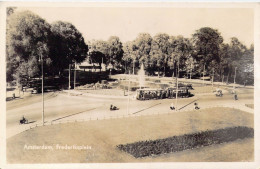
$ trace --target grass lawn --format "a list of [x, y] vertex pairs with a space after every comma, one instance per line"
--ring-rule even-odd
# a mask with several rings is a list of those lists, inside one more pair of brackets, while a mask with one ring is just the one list
[[[145, 140], [150, 140], [161, 139], [169, 137], [202, 131], [219, 129], [227, 127], [239, 126], [254, 127], [253, 115], [239, 110], [227, 108], [215, 109], [211, 108], [197, 111], [183, 112], [161, 115], [156, 115], [136, 117], [96, 121], [62, 124], [35, 128], [10, 138], [7, 141], [7, 159], [8, 163], [77, 163], [100, 162], [148, 162], [195, 161], [254, 161], [254, 139], [250, 138], [227, 143], [189, 150], [184, 151], [137, 159], [128, 154], [117, 149], [115, 145], [130, 143]], [[91, 146], [90, 150], [62, 150], [56, 149], [56, 144], [63, 145], [80, 145]], [[53, 147], [53, 150], [30, 150], [24, 149], [25, 145], [30, 146], [40, 146], [44, 145]]]

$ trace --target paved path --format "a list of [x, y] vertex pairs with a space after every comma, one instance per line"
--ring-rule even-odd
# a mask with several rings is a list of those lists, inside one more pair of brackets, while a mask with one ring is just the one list
[[[245, 104], [253, 104], [252, 94], [241, 94], [238, 101], [234, 101], [232, 95], [227, 94], [222, 97], [217, 97], [212, 94], [187, 98], [178, 99], [178, 109], [185, 107], [178, 112], [174, 112], [169, 109], [170, 103], [175, 103], [175, 99], [152, 100], [144, 101], [134, 100], [130, 99], [128, 107], [128, 97], [109, 97], [100, 95], [96, 96], [92, 94], [76, 92], [71, 89], [70, 94], [65, 92], [59, 93], [53, 97], [49, 98], [45, 103], [45, 120], [47, 124], [56, 123], [72, 122], [84, 120], [96, 120], [112, 118], [118, 118], [127, 117], [148, 115], [166, 113], [178, 113], [184, 111], [194, 110], [194, 101], [196, 101], [201, 109], [213, 107], [228, 107], [240, 109], [249, 113], [254, 113], [253, 109], [246, 107]], [[31, 104], [15, 107], [7, 111], [7, 138], [11, 137], [17, 134], [37, 125], [41, 125], [42, 121], [41, 101]], [[19, 119], [21, 118], [22, 114], [29, 119], [30, 124], [19, 125]], [[121, 109], [114, 111], [110, 111], [109, 108], [112, 103]]]

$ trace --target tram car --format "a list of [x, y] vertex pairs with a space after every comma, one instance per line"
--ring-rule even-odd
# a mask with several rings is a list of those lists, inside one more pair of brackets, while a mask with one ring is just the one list
[[[142, 89], [137, 89], [136, 98], [138, 100], [146, 100], [159, 99], [163, 99], [170, 98], [168, 99], [175, 98], [176, 98], [176, 88], [158, 89], [153, 89], [146, 88]], [[179, 87], [178, 90], [177, 97], [181, 97], [181, 98], [185, 97], [189, 97], [191, 96], [188, 88], [186, 87]]]

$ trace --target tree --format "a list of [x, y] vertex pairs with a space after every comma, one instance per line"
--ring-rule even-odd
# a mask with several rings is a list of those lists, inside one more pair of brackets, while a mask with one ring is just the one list
[[[194, 68], [195, 61], [193, 60], [192, 53], [192, 45], [189, 39], [182, 36], [178, 36], [176, 37], [170, 37], [169, 42], [168, 52], [169, 56], [168, 60], [168, 64], [176, 70], [176, 63], [179, 62], [178, 65], [179, 63], [181, 68], [187, 72], [190, 71], [189, 66], [190, 68], [192, 63]], [[190, 59], [189, 60], [189, 61], [186, 60]]]
[[29, 11], [25, 11], [21, 12], [16, 12], [8, 16], [7, 28], [6, 39], [6, 51], [7, 59], [6, 57], [7, 67], [7, 81], [9, 82], [15, 79], [20, 83], [23, 77], [31, 77], [35, 76], [39, 74], [39, 58], [42, 56], [49, 64], [50, 60], [48, 55], [49, 51], [48, 40], [50, 32], [50, 26], [45, 20], [41, 18], [37, 15]]
[[166, 65], [167, 67], [167, 62], [169, 57], [168, 53], [169, 41], [169, 35], [168, 35], [164, 33], [159, 33], [153, 37], [153, 40], [151, 46], [151, 50], [150, 54], [152, 59], [151, 59], [154, 64], [156, 64], [156, 65], [158, 69], [158, 76], [160, 72], [160, 68], [163, 67], [164, 69], [164, 74], [165, 76]]
[[233, 70], [232, 75], [234, 76], [235, 73], [234, 72], [235, 68], [237, 68], [236, 76], [237, 78], [236, 82], [242, 84], [247, 80], [247, 81], [251, 81], [249, 83], [253, 84], [253, 63], [254, 65], [253, 56], [253, 52], [254, 50], [252, 45], [250, 49], [249, 49], [243, 44], [235, 37], [232, 37], [231, 40], [230, 45], [230, 49], [229, 51], [230, 55], [229, 62], [232, 64], [229, 64], [229, 70]]
[[100, 69], [100, 73], [102, 68], [101, 65], [102, 67], [103, 58], [105, 58], [105, 56], [102, 52], [98, 51], [93, 51], [89, 53], [89, 55], [93, 63], [99, 63]]
[[110, 65], [111, 63], [113, 67], [115, 66], [119, 66], [121, 62], [123, 55], [123, 48], [122, 43], [118, 37], [116, 36], [111, 36], [108, 40], [108, 54], [109, 58], [108, 60]]
[[13, 15], [12, 14], [14, 13], [16, 9], [16, 7], [8, 7], [6, 8], [7, 16]]
[[77, 30], [75, 26], [70, 23], [66, 22], [58, 21], [51, 25], [51, 30], [52, 34], [51, 39], [51, 52], [52, 66], [53, 67], [56, 74], [59, 73], [71, 64], [76, 62], [77, 63], [84, 61], [87, 55], [88, 50], [88, 46], [86, 45], [81, 33]]
[[232, 65], [232, 61], [230, 52], [230, 48], [229, 44], [222, 43], [220, 46], [220, 50], [219, 55], [220, 59], [219, 63], [218, 74], [219, 75], [217, 80], [224, 80], [224, 76], [228, 76], [227, 77], [228, 80], [230, 65]]
[[135, 55], [137, 56], [135, 56], [139, 66], [140, 63], [143, 63], [147, 68], [150, 67], [150, 55], [152, 40], [153, 40], [150, 34], [146, 33], [140, 33], [136, 39], [135, 39], [133, 43], [134, 43]]
[[194, 51], [196, 55], [196, 60], [198, 61], [200, 69], [202, 70], [204, 66], [204, 64], [207, 71], [208, 71], [217, 65], [212, 65], [213, 61], [215, 62], [213, 63], [219, 63], [220, 57], [219, 59], [219, 54], [220, 46], [223, 42], [223, 38], [218, 31], [218, 30], [210, 28], [211, 27], [203, 27], [195, 32], [192, 36], [192, 39], [194, 47]]
[[[102, 40], [94, 40], [89, 43], [89, 48], [90, 54], [93, 52], [100, 52], [99, 55], [100, 57], [102, 54], [101, 63], [102, 61], [103, 59], [103, 63], [107, 64], [106, 65], [106, 67], [109, 62], [109, 57], [108, 53], [109, 47], [107, 42]], [[96, 59], [92, 60], [95, 61], [95, 60]]]
[[133, 49], [133, 42], [131, 41], [126, 42], [123, 46], [123, 49], [124, 53], [122, 59], [124, 62], [125, 66], [125, 70], [129, 70], [133, 65], [132, 65], [135, 59], [135, 57]]

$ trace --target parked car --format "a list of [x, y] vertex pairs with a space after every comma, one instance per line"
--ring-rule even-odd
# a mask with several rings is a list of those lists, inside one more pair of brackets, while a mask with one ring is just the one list
[[33, 94], [37, 94], [42, 92], [40, 91], [42, 91], [40, 87], [34, 87], [32, 91], [30, 92]]

